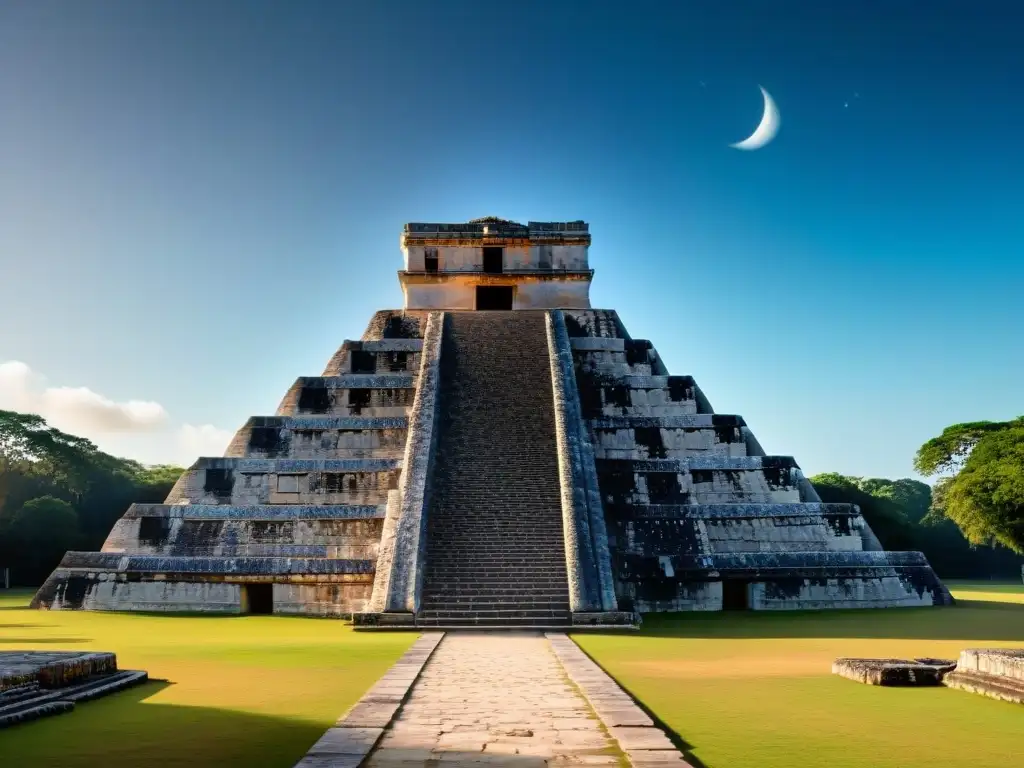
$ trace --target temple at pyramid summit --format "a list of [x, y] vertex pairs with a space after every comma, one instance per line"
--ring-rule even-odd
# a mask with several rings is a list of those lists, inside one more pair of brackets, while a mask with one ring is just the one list
[[409, 223], [401, 234], [403, 308], [376, 312], [359, 341], [344, 341], [319, 376], [300, 376], [272, 415], [253, 417], [238, 431], [223, 457], [202, 457], [186, 471], [163, 504], [135, 504], [119, 519], [99, 552], [69, 552], [34, 598], [34, 606], [55, 609], [297, 614], [353, 617], [359, 627], [559, 627], [633, 624], [641, 612], [705, 610], [770, 610], [940, 605], [952, 599], [921, 553], [884, 551], [855, 505], [823, 503], [792, 457], [767, 455], [741, 416], [717, 413], [692, 376], [669, 374], [651, 341], [631, 338], [615, 310], [590, 307], [589, 225], [581, 221], [517, 223], [491, 217], [458, 224]]

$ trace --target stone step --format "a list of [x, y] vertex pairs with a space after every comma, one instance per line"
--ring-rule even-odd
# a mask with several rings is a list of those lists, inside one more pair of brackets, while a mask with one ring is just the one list
[[542, 629], [565, 629], [571, 627], [571, 619], [567, 612], [563, 618], [541, 619], [527, 618], [523, 619], [505, 618], [498, 619], [474, 617], [467, 617], [456, 620], [439, 618], [417, 618], [416, 623], [418, 627], [427, 627], [450, 630], [455, 629], [474, 629], [483, 628], [504, 629], [519, 628]]
[[516, 609], [566, 612], [568, 595], [550, 367], [544, 312], [489, 312], [485, 313], [450, 313], [446, 319], [441, 361], [440, 406], [442, 417], [438, 432], [438, 450], [428, 522], [423, 621], [452, 623], [429, 613], [438, 610], [459, 609], [457, 621], [468, 626], [486, 622], [500, 626], [504, 621], [536, 627], [535, 621], [552, 622], [549, 616], [515, 616]]
[[511, 570], [526, 570], [543, 574], [548, 574], [552, 569], [565, 568], [565, 555], [542, 557], [529, 556], [519, 560], [507, 561], [498, 556], [492, 557], [480, 557], [471, 555], [467, 553], [466, 557], [459, 557], [459, 553], [449, 553], [446, 558], [432, 558], [428, 556], [427, 563], [442, 569], [447, 566], [471, 563], [474, 567], [491, 568], [507, 568]]
[[436, 598], [428, 600], [424, 600], [421, 606], [422, 611], [438, 611], [455, 610], [475, 612], [479, 611], [518, 610], [568, 611], [570, 607], [567, 599], [555, 600], [542, 599], [532, 600], [523, 596], [515, 596], [503, 601], [487, 599], [467, 599], [461, 600]]
[[32, 695], [22, 695], [11, 701], [6, 699], [0, 700], [0, 728], [33, 719], [67, 711], [73, 708], [76, 702], [86, 701], [106, 695], [145, 681], [147, 677], [146, 671], [122, 670], [108, 675], [98, 675], [78, 684], [54, 689], [37, 688]]
[[[435, 592], [439, 589], [467, 589], [477, 588], [481, 590], [507, 590], [512, 592], [524, 585], [503, 578], [487, 577], [479, 577], [474, 574], [447, 575], [426, 587], [425, 593], [429, 594]], [[541, 588], [553, 590], [568, 589], [566, 579], [535, 577], [528, 582], [533, 589]]]
[[1024, 704], [1024, 682], [1010, 677], [992, 675], [958, 669], [944, 676], [943, 683], [950, 687], [1013, 703]]
[[456, 607], [447, 606], [442, 608], [421, 610], [417, 617], [426, 619], [437, 618], [460, 620], [467, 619], [548, 619], [568, 616], [569, 612], [568, 607], [560, 609], [542, 609], [513, 606], [508, 606], [497, 609], [464, 609]]
[[564, 571], [560, 575], [561, 579], [552, 578], [546, 579], [535, 577], [531, 571], [518, 571], [499, 569], [476, 569], [468, 567], [456, 569], [433, 571], [439, 583], [451, 583], [457, 581], [462, 581], [467, 583], [480, 582], [499, 582], [513, 586], [520, 585], [543, 585], [558, 586], [566, 581]]

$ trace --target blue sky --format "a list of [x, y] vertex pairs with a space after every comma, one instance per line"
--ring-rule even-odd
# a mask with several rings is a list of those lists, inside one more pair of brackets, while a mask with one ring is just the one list
[[[909, 476], [916, 447], [951, 423], [1023, 414], [1024, 150], [1016, 136], [1024, 122], [1024, 50], [1019, 40], [1024, 10], [1009, 2], [710, 3], [228, 2], [33, 2], [0, 4], [0, 405], [30, 408], [124, 456], [186, 462], [218, 445], [250, 415], [271, 413], [297, 375], [317, 374], [344, 338], [359, 338], [373, 310], [400, 306], [398, 234], [404, 221], [461, 221], [488, 214], [524, 220], [586, 219], [592, 226], [593, 305], [617, 309], [634, 338], [651, 338], [673, 373], [694, 375], [718, 411], [742, 414], [769, 452], [794, 455], [806, 471]], [[776, 141], [753, 153], [728, 148], [754, 130], [761, 113], [760, 83], [772, 93], [783, 116]]]

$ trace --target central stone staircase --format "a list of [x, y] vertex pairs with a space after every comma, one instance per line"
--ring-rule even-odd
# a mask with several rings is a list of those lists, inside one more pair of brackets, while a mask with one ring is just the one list
[[428, 518], [426, 578], [417, 625], [445, 627], [566, 627], [570, 622], [552, 387], [544, 312], [448, 312], [442, 346], [439, 438]]

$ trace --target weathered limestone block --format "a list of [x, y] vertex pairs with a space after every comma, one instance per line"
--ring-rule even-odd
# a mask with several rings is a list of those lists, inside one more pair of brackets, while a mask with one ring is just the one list
[[751, 584], [750, 606], [757, 610], [804, 610], [834, 608], [918, 607], [941, 604], [941, 599], [933, 590], [921, 589], [895, 573], [871, 578], [831, 578], [823, 574], [824, 578], [815, 579], [811, 578], [780, 580]]
[[936, 659], [918, 659], [912, 660], [890, 659], [839, 658], [832, 664], [832, 672], [845, 678], [871, 685], [886, 686], [938, 686], [942, 684], [944, 676], [956, 668], [956, 662]]
[[237, 458], [343, 459], [374, 458], [400, 458], [404, 450], [407, 428], [407, 417], [342, 417], [299, 416], [295, 417], [253, 417], [238, 432], [228, 447], [226, 456]]
[[1018, 648], [1001, 649], [993, 648], [969, 649], [961, 651], [957, 668], [957, 672], [970, 672], [989, 675], [1016, 680], [1024, 684], [1024, 649]]
[[364, 610], [369, 601], [373, 586], [371, 581], [319, 584], [274, 583], [273, 588], [274, 613], [296, 615], [346, 617]]
[[1013, 648], [1011, 649], [969, 649], [962, 651], [955, 671], [945, 676], [944, 681], [947, 686], [976, 693], [1009, 702], [1024, 704], [1024, 649]]
[[[240, 612], [240, 588], [238, 584], [218, 582], [136, 581], [123, 581], [108, 573], [64, 570], [58, 569], [33, 600], [33, 607], [43, 607], [58, 610], [96, 610], [119, 611], [232, 613]], [[51, 579], [54, 583], [52, 594], [47, 595]]]
[[[167, 517], [125, 517], [118, 522], [102, 548], [102, 552], [129, 552], [133, 554], [231, 557], [254, 556], [290, 557], [321, 557], [351, 559], [376, 559], [382, 524], [381, 519], [282, 519], [274, 520]], [[369, 508], [376, 517], [377, 508]]]
[[[53, 652], [39, 651], [0, 651], [0, 694], [34, 683], [44, 689], [56, 689], [73, 685], [93, 676], [110, 674], [117, 671], [117, 655], [107, 652], [88, 652], [66, 651]], [[4, 707], [4, 701], [0, 699], [0, 707]]]
[[402, 460], [394, 458], [368, 459], [291, 459], [203, 458], [196, 462], [179, 480], [168, 496], [167, 503], [251, 505], [269, 504], [336, 504], [373, 505], [386, 503], [386, 491], [397, 486]]
[[424, 566], [425, 533], [430, 492], [430, 479], [436, 448], [436, 435], [441, 352], [445, 319], [444, 312], [430, 313], [425, 327], [417, 393], [409, 419], [408, 440], [403, 460], [405, 469], [397, 493], [389, 498], [388, 513], [383, 529], [372, 595], [366, 607], [367, 612], [413, 613], [417, 611]]
[[337, 376], [313, 377], [300, 377], [284, 396], [276, 412], [278, 416], [317, 415], [379, 417], [405, 417], [412, 405], [416, 386], [416, 375], [412, 373], [395, 374], [352, 374]]
[[422, 339], [406, 339], [396, 338], [368, 341], [346, 341], [328, 363], [323, 372], [323, 376], [340, 376], [348, 374], [371, 374], [382, 375], [406, 373], [419, 370]]
[[612, 611], [617, 607], [603, 506], [601, 500], [594, 453], [581, 412], [572, 359], [572, 351], [563, 313], [556, 311], [547, 314], [546, 327], [555, 414], [555, 428], [558, 451], [567, 575], [569, 583], [570, 609], [573, 613]]
[[671, 581], [660, 582], [656, 580], [649, 579], [640, 582], [624, 581], [619, 583], [620, 596], [619, 607], [627, 607], [642, 613], [655, 612], [700, 611], [721, 611], [723, 606], [722, 581], [689, 582]]
[[429, 311], [405, 310], [382, 310], [375, 312], [361, 338], [364, 341], [373, 341], [386, 339], [403, 338], [414, 339], [423, 338], [424, 332], [429, 315]]

